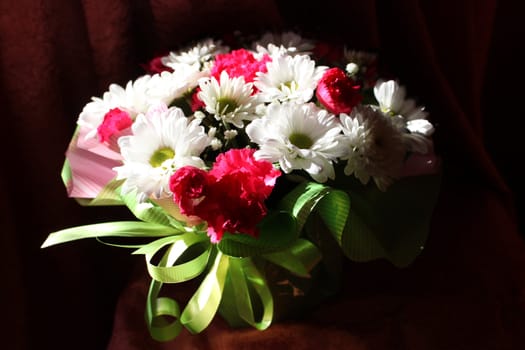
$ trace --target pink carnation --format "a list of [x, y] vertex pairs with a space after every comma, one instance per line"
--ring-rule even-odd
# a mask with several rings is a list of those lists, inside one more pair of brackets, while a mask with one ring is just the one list
[[246, 82], [253, 82], [257, 72], [266, 72], [267, 70], [266, 63], [272, 60], [269, 55], [264, 55], [261, 60], [257, 60], [250, 51], [243, 49], [234, 50], [229, 53], [223, 54], [219, 54], [216, 56], [214, 65], [212, 68], [211, 75], [220, 81], [220, 75], [222, 71], [226, 71], [230, 78], [235, 77], [243, 76]]
[[324, 105], [328, 111], [335, 114], [346, 113], [350, 113], [353, 107], [362, 101], [362, 96], [360, 93], [360, 86], [352, 79], [348, 77], [342, 69], [338, 68], [331, 68], [326, 71], [320, 80], [317, 87], [316, 96], [320, 103]]
[[133, 122], [128, 113], [118, 108], [114, 108], [109, 111], [104, 115], [104, 119], [102, 123], [98, 126], [97, 131], [99, 138], [100, 142], [105, 142], [109, 141], [112, 136], [130, 127]]
[[233, 175], [237, 176], [241, 179], [247, 176], [246, 180], [240, 183], [243, 188], [243, 194], [249, 193], [254, 195], [258, 195], [265, 198], [270, 195], [277, 179], [280, 175], [280, 171], [274, 168], [270, 162], [257, 160], [253, 157], [254, 149], [236, 149], [220, 154], [217, 158], [216, 162], [210, 174], [219, 181], [224, 177]]
[[208, 222], [208, 234], [212, 242], [216, 243], [222, 239], [224, 232], [237, 233], [242, 233], [257, 237], [259, 232], [256, 226], [266, 216], [267, 210], [264, 202], [272, 191], [280, 171], [274, 168], [270, 162], [254, 160], [253, 156], [254, 150], [248, 149], [233, 149], [223, 154], [219, 155], [213, 169], [208, 173], [196, 168], [186, 167], [180, 169], [170, 178], [170, 188], [173, 193], [174, 200], [180, 207], [182, 213], [186, 215], [195, 215]]

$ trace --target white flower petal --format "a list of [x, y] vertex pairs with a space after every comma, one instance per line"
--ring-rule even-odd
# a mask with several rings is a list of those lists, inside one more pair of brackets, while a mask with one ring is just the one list
[[[204, 161], [198, 156], [210, 145], [211, 140], [200, 123], [199, 119], [188, 120], [180, 109], [175, 107], [171, 108], [154, 106], [146, 115], [139, 115], [132, 127], [133, 134], [119, 138], [119, 144], [123, 158], [123, 165], [116, 168], [117, 174], [117, 179], [125, 179], [123, 186], [124, 193], [137, 190], [138, 199], [144, 199], [149, 197], [158, 198], [168, 197], [171, 193], [169, 189], [169, 178], [178, 168], [189, 165], [201, 168], [205, 167]], [[155, 157], [160, 151], [160, 157]]]
[[339, 123], [334, 116], [310, 103], [302, 105], [290, 102], [284, 104], [274, 103], [268, 107], [266, 115], [253, 121], [247, 126], [246, 131], [252, 142], [257, 143], [260, 149], [254, 153], [255, 159], [264, 159], [275, 163], [278, 162], [285, 173], [289, 173], [294, 170], [303, 170], [310, 174], [316, 181], [324, 182], [335, 177], [333, 163], [343, 152], [344, 145], [339, 142], [341, 128]]
[[260, 96], [267, 102], [278, 102], [294, 101], [298, 103], [306, 103], [312, 98], [314, 90], [327, 67], [321, 66], [316, 67], [315, 62], [309, 56], [303, 55], [292, 56], [286, 55], [274, 57], [272, 61], [267, 63], [267, 73], [258, 72], [254, 84], [260, 91]]

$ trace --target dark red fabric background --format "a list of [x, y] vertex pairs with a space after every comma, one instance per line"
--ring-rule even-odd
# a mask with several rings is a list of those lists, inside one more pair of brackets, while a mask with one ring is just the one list
[[[344, 1], [326, 0], [321, 2], [246, 0], [172, 0], [1, 0], [0, 5], [0, 84], [2, 171], [0, 179], [1, 280], [0, 347], [6, 349], [268, 349], [522, 349], [525, 344], [525, 250], [518, 219], [522, 210], [523, 110], [524, 28], [518, 1]], [[79, 112], [92, 96], [100, 96], [112, 81], [122, 84], [142, 73], [139, 65], [154, 55], [206, 35], [216, 36], [237, 29], [249, 32], [281, 28], [289, 28], [343, 42], [354, 48], [377, 50], [388, 67], [407, 86], [409, 93], [425, 103], [437, 128], [436, 145], [444, 160], [444, 182], [427, 247], [411, 267], [400, 271], [382, 261], [363, 264], [347, 262], [343, 293], [300, 318], [273, 325], [268, 331], [229, 329], [219, 317], [199, 337], [184, 333], [174, 342], [159, 344], [149, 340], [142, 318], [147, 281], [142, 260], [127, 251], [104, 246], [92, 241], [82, 241], [43, 250], [39, 248], [49, 232], [76, 225], [130, 217], [123, 208], [83, 208], [67, 197], [59, 176], [64, 154]]]

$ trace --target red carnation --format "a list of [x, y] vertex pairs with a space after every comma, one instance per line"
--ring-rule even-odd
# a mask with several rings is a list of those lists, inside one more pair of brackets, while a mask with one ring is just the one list
[[208, 173], [201, 169], [190, 166], [186, 166], [177, 170], [175, 174], [170, 179], [170, 190], [172, 191], [174, 200], [179, 207], [182, 214], [189, 215], [195, 215], [195, 206], [206, 196], [208, 189]]
[[360, 86], [352, 79], [348, 77], [342, 69], [338, 68], [331, 68], [326, 71], [320, 80], [317, 87], [316, 96], [320, 103], [324, 105], [328, 111], [335, 114], [346, 113], [350, 113], [353, 107], [362, 101], [362, 96], [360, 93]]
[[253, 156], [254, 150], [248, 149], [233, 149], [218, 156], [213, 168], [209, 173], [196, 168], [186, 167], [180, 169], [170, 178], [170, 187], [174, 196], [174, 200], [179, 206], [183, 214], [197, 216], [208, 222], [208, 234], [212, 242], [216, 243], [222, 239], [224, 232], [237, 233], [242, 233], [254, 236], [258, 236], [257, 224], [265, 217], [267, 210], [264, 202], [272, 191], [280, 171], [274, 168], [270, 162], [254, 160]]
[[205, 107], [205, 103], [198, 97], [199, 92], [201, 91], [200, 87], [197, 87], [191, 96], [191, 108], [192, 112], [195, 112]]

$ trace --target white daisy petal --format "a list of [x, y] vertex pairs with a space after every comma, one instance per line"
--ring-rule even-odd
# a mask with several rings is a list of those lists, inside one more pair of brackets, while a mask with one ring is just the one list
[[105, 114], [114, 108], [118, 108], [128, 113], [131, 119], [135, 119], [138, 114], [146, 112], [150, 105], [151, 101], [147, 94], [151, 77], [147, 74], [134, 81], [129, 81], [125, 87], [115, 84], [111, 84], [108, 90], [103, 94], [102, 98], [93, 97], [91, 102], [87, 103], [80, 114], [77, 123], [88, 130], [86, 138], [93, 138], [97, 136], [97, 128], [103, 122]]
[[260, 91], [261, 97], [267, 102], [278, 102], [294, 101], [298, 103], [306, 103], [311, 99], [318, 82], [327, 68], [323, 66], [316, 66], [314, 61], [308, 56], [304, 55], [291, 56], [287, 55], [275, 56], [272, 61], [267, 63], [267, 73], [258, 72], [254, 84]]
[[409, 151], [420, 153], [426, 153], [431, 145], [431, 140], [425, 138], [432, 135], [434, 128], [432, 124], [426, 120], [427, 114], [422, 107], [418, 107], [413, 99], [406, 99], [406, 92], [404, 87], [400, 86], [397, 82], [391, 80], [385, 82], [379, 81], [374, 88], [374, 94], [379, 103], [379, 109], [386, 115], [391, 117], [398, 128], [404, 132], [405, 143], [409, 146]]
[[371, 107], [366, 106], [356, 106], [350, 115], [341, 114], [340, 118], [344, 135], [343, 140], [346, 144], [346, 154], [340, 158], [348, 160], [344, 171], [346, 175], [353, 175], [365, 185], [372, 177], [379, 189], [384, 190], [399, 176], [403, 162], [407, 152], [407, 148], [403, 136], [403, 132], [392, 122], [392, 118]]
[[199, 157], [206, 147], [210, 145], [211, 140], [200, 123], [199, 119], [189, 120], [180, 109], [175, 107], [169, 109], [164, 104], [162, 107], [154, 106], [146, 115], [142, 114], [138, 116], [132, 127], [133, 134], [129, 136], [124, 136], [119, 139], [119, 144], [123, 158], [123, 165], [116, 168], [117, 174], [117, 179], [125, 179], [122, 190], [124, 194], [136, 190], [140, 200], [152, 197], [157, 199], [171, 196], [169, 188], [169, 178], [178, 168], [189, 165], [201, 168], [205, 167], [204, 161]]
[[426, 120], [424, 119], [417, 119], [413, 120], [409, 120], [407, 123], [407, 128], [410, 132], [414, 133], [418, 133], [426, 136], [430, 136], [434, 132], [434, 128], [432, 124]]
[[316, 46], [310, 41], [306, 40], [299, 35], [293, 32], [285, 32], [279, 35], [272, 33], [265, 33], [253, 46], [259, 55], [269, 54], [271, 56], [276, 56], [284, 54], [292, 55], [296, 55], [300, 54], [305, 55], [311, 54], [311, 50]]
[[220, 76], [220, 82], [213, 77], [201, 81], [199, 85], [201, 90], [198, 94], [199, 99], [204, 102], [206, 111], [216, 117], [216, 118], [241, 129], [244, 125], [244, 121], [249, 121], [258, 117], [257, 111], [260, 101], [258, 97], [253, 95], [253, 83], [246, 83], [243, 76], [230, 78], [227, 72], [223, 71]]
[[201, 71], [197, 66], [191, 65], [186, 65], [183, 67], [181, 66], [179, 71], [169, 72], [166, 71], [152, 76], [147, 92], [147, 95], [150, 100], [157, 101], [161, 101], [168, 105], [174, 100], [183, 96], [194, 88], [199, 85], [199, 80], [208, 76], [208, 72]]
[[259, 148], [254, 155], [256, 159], [264, 159], [275, 163], [279, 162], [281, 168], [286, 174], [294, 170], [303, 170], [310, 174], [316, 181], [324, 182], [335, 177], [333, 163], [343, 152], [344, 145], [339, 142], [340, 132], [340, 125], [334, 116], [310, 103], [301, 105], [294, 103], [274, 103], [269, 106], [265, 115], [260, 119], [253, 120], [247, 127], [246, 132], [252, 142], [258, 144]]
[[167, 56], [161, 59], [162, 63], [167, 66], [172, 68], [176, 71], [180, 71], [185, 66], [195, 66], [200, 69], [203, 64], [211, 60], [216, 54], [228, 52], [228, 47], [222, 45], [220, 41], [215, 41], [209, 38], [199, 42], [190, 48], [181, 50], [177, 52], [172, 52]]

